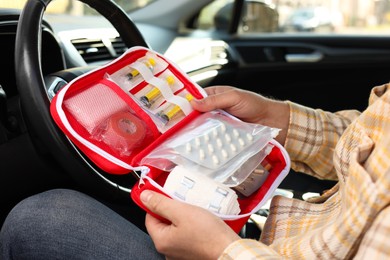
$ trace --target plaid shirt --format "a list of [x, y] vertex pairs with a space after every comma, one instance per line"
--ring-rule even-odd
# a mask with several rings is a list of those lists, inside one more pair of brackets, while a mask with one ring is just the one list
[[231, 244], [219, 259], [360, 259], [390, 259], [390, 110], [390, 83], [372, 89], [368, 108], [362, 113], [350, 110], [333, 113], [308, 108], [290, 102], [290, 119], [289, 130], [285, 146], [291, 158], [293, 169], [324, 179], [338, 179], [338, 184], [318, 198], [311, 201], [305, 201], [278, 196], [273, 198], [270, 208], [270, 213], [259, 241], [248, 239], [242, 239]]

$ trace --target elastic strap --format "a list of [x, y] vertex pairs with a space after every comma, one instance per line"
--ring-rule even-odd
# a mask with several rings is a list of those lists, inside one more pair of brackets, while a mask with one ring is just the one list
[[168, 102], [179, 106], [185, 115], [188, 115], [193, 111], [191, 106], [188, 100], [187, 99], [180, 96], [175, 96], [174, 94], [171, 98], [167, 99], [167, 103]]

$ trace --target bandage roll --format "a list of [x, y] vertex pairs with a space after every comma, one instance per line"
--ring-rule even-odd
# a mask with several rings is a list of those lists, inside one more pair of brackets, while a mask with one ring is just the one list
[[146, 134], [146, 130], [143, 122], [137, 117], [129, 112], [123, 111], [112, 115], [108, 120], [106, 130], [103, 136], [104, 142], [112, 148], [118, 151], [122, 155], [130, 155], [131, 151], [144, 139]]
[[196, 172], [192, 169], [188, 169], [178, 164], [170, 173], [164, 185], [164, 187], [168, 192], [190, 204], [196, 205], [217, 213], [225, 215], [236, 215], [240, 213], [240, 208], [237, 194], [231, 189], [205, 176], [200, 172]]

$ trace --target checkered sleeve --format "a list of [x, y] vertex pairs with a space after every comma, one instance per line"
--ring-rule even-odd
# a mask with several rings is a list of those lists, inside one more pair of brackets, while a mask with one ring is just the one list
[[234, 242], [227, 247], [224, 252], [219, 258], [219, 260], [238, 260], [259, 259], [281, 259], [281, 256], [279, 254], [269, 247], [256, 240], [252, 239], [242, 239]]
[[313, 109], [288, 101], [290, 108], [290, 120], [285, 147], [291, 158], [291, 167], [296, 171], [306, 173], [321, 179], [337, 179], [335, 170], [332, 163], [334, 150], [341, 135], [348, 126], [361, 113], [355, 110], [347, 110], [334, 113], [324, 111], [320, 109]]
[[364, 235], [362, 242], [356, 255], [354, 259], [389, 259], [390, 251], [390, 242], [389, 238], [390, 228], [390, 206], [381, 211], [375, 220], [373, 224]]

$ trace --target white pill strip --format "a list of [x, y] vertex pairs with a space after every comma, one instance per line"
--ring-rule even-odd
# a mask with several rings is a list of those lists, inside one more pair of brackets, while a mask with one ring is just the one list
[[226, 122], [219, 121], [217, 125], [207, 131], [203, 131], [201, 135], [196, 136], [186, 143], [174, 148], [177, 153], [186, 158], [198, 164], [208, 168], [216, 169], [222, 166], [258, 139], [257, 136], [235, 127]]

